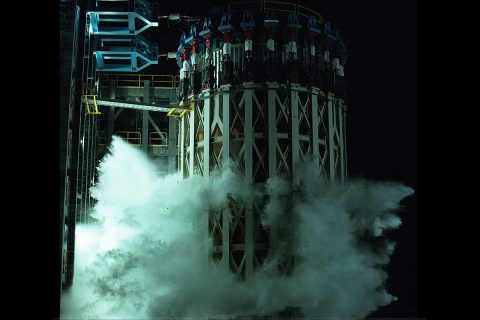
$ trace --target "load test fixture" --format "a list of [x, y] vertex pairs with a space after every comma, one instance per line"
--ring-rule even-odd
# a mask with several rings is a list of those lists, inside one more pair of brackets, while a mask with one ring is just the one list
[[[113, 135], [123, 133], [126, 141], [158, 159], [164, 156], [167, 173], [180, 172], [185, 179], [196, 174], [207, 178], [214, 172], [229, 167], [242, 176], [243, 182], [254, 190], [264, 190], [267, 180], [277, 176], [286, 177], [290, 182], [289, 204], [293, 203], [300, 190], [299, 163], [313, 159], [315, 175], [334, 184], [345, 184], [347, 180], [346, 124], [347, 98], [344, 70], [347, 60], [347, 52], [341, 34], [318, 13], [300, 5], [277, 1], [258, 1], [259, 7], [231, 1], [222, 14], [197, 18], [180, 14], [157, 15], [159, 9], [147, 0], [97, 1], [92, 10], [86, 12], [83, 46], [80, 109], [75, 133], [68, 139], [77, 141], [75, 150], [69, 153], [69, 170], [65, 176], [69, 197], [66, 201], [65, 215], [70, 217], [66, 226], [63, 265], [65, 282], [70, 285], [73, 275], [73, 240], [75, 223], [89, 223], [89, 210], [96, 204], [89, 191], [97, 179], [96, 167]], [[288, 226], [263, 226], [261, 216], [267, 201], [266, 197], [244, 201], [234, 194], [225, 194], [225, 205], [220, 208], [210, 208], [206, 214], [205, 229], [213, 239], [211, 259], [234, 273], [240, 281], [247, 281], [271, 253], [278, 249], [279, 238], [288, 233]], [[160, 19], [168, 19], [172, 22], [182, 21], [188, 25], [175, 44], [159, 44], [143, 35], [148, 29], [158, 28]], [[160, 57], [172, 58], [178, 67], [177, 74], [147, 74], [150, 67], [157, 65]], [[295, 258], [294, 253], [284, 252], [285, 260], [278, 270], [287, 274], [294, 270]], [[125, 123], [135, 123], [135, 129], [118, 128], [123, 116]], [[129, 113], [123, 110], [134, 110], [134, 120], [128, 119]]]

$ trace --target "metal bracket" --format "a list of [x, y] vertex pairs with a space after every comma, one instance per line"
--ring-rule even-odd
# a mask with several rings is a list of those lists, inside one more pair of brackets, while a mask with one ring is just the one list
[[[172, 117], [179, 118], [183, 118], [186, 113], [188, 112], [192, 112], [194, 109], [194, 101], [190, 102], [189, 106], [185, 105], [181, 105], [176, 107], [172, 107], [168, 113], [167, 112], [167, 116]], [[176, 113], [174, 112], [178, 111], [181, 113]]]

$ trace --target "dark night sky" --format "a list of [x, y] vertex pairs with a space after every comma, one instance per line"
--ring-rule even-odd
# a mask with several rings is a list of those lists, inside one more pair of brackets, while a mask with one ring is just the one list
[[[349, 105], [347, 127], [347, 152], [350, 178], [361, 177], [378, 180], [399, 181], [417, 190], [417, 1], [353, 1], [337, 0], [323, 6], [322, 14], [342, 31], [349, 51], [349, 62], [345, 70], [349, 83]], [[416, 195], [402, 202], [405, 210], [399, 213], [404, 223], [398, 230], [389, 233], [389, 237], [397, 241], [397, 248], [387, 269], [390, 275], [387, 285], [389, 291], [400, 299], [378, 311], [370, 317], [418, 317], [417, 260], [417, 199]]]
[[[360, 177], [385, 181], [396, 181], [404, 183], [417, 191], [417, 19], [417, 1], [384, 1], [366, 0], [358, 1], [336, 0], [334, 1], [312, 1], [325, 18], [333, 23], [343, 34], [349, 54], [349, 60], [345, 70], [349, 85], [349, 99], [347, 119], [347, 149], [349, 178]], [[387, 236], [397, 241], [397, 248], [387, 269], [390, 275], [387, 284], [388, 291], [400, 299], [374, 313], [369, 317], [412, 317], [421, 316], [418, 312], [417, 270], [418, 266], [417, 235], [418, 228], [417, 211], [417, 194], [402, 202], [404, 210], [399, 212], [404, 224], [397, 230], [390, 232]]]
[[[349, 85], [349, 99], [347, 119], [347, 147], [349, 178], [360, 177], [385, 181], [396, 181], [401, 182], [417, 190], [417, 19], [417, 1], [378, 1], [370, 0], [356, 1], [336, 0], [334, 1], [318, 1], [316, 6], [325, 18], [335, 24], [343, 34], [349, 54], [349, 60], [345, 70]], [[387, 285], [388, 291], [400, 299], [374, 313], [369, 317], [418, 317], [418, 306], [417, 271], [418, 265], [417, 252], [417, 196], [413, 195], [401, 203], [405, 209], [399, 212], [404, 224], [397, 230], [390, 232], [388, 236], [397, 241], [397, 248], [387, 269], [390, 275]]]

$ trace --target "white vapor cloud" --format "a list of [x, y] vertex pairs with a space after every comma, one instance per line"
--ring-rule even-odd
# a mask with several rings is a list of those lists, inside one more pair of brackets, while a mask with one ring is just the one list
[[[264, 191], [268, 196], [262, 219], [263, 225], [288, 229], [288, 237], [281, 243], [277, 252], [271, 252], [264, 265], [246, 282], [237, 281], [232, 274], [210, 260], [212, 239], [207, 234], [208, 210], [225, 207], [227, 192], [240, 202], [260, 194], [244, 184], [242, 178], [228, 168], [208, 179], [196, 176], [184, 180], [178, 173], [160, 178], [155, 173], [155, 166], [142, 152], [131, 147], [119, 138], [114, 138], [109, 154], [103, 159], [99, 167], [99, 182], [91, 191], [98, 202], [91, 214], [99, 223], [76, 226], [75, 271], [73, 286], [61, 298], [61, 318], [103, 319], [204, 318], [209, 317], [230, 318], [253, 315], [270, 315], [287, 307], [300, 307], [305, 317], [339, 317], [362, 318], [396, 299], [383, 288], [388, 274], [383, 270], [395, 248], [394, 242], [384, 238], [384, 231], [400, 227], [402, 221], [395, 213], [399, 208], [399, 201], [412, 194], [413, 190], [400, 184], [363, 181], [351, 181], [344, 187], [313, 179], [312, 164], [307, 163], [302, 166], [300, 190], [290, 190], [290, 183], [283, 178], [275, 177], [268, 180]], [[290, 276], [276, 274], [276, 266], [283, 250], [290, 250], [295, 258], [295, 270]], [[291, 203], [288, 194], [295, 192], [295, 200]], [[285, 213], [287, 207], [291, 208], [292, 214]]]

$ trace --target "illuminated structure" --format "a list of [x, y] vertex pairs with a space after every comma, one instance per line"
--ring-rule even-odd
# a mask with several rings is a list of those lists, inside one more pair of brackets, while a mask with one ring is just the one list
[[[146, 30], [158, 26], [155, 8], [148, 0], [99, 1], [85, 11], [81, 81], [76, 80], [69, 98], [68, 156], [65, 183], [63, 215], [62, 243], [64, 286], [68, 287], [73, 277], [73, 239], [75, 222], [88, 222], [88, 212], [95, 205], [89, 191], [96, 181], [96, 168], [114, 134], [122, 136], [127, 142], [142, 149], [167, 169], [162, 174], [180, 171], [184, 177], [199, 175], [206, 177], [228, 165], [241, 174], [246, 184], [260, 190], [270, 176], [289, 176], [293, 196], [300, 186], [298, 163], [313, 158], [317, 175], [336, 183], [345, 183], [347, 178], [346, 133], [346, 88], [343, 69], [346, 62], [346, 51], [341, 38], [319, 14], [299, 5], [274, 1], [258, 1], [253, 6], [232, 2], [216, 26], [213, 17], [205, 17], [198, 29], [193, 23], [187, 32], [181, 35], [177, 52], [159, 54], [159, 45], [141, 36]], [[212, 251], [213, 260], [224, 265], [245, 282], [270, 252], [275, 249], [283, 231], [262, 226], [260, 218], [266, 199], [242, 203], [233, 195], [225, 195], [228, 206], [222, 209], [211, 208], [208, 217], [208, 230], [214, 241]], [[157, 64], [161, 55], [175, 58], [179, 68], [179, 74], [145, 74], [149, 67]], [[294, 258], [291, 254], [282, 267], [284, 272], [292, 271]], [[165, 16], [171, 20], [189, 19], [179, 14]], [[80, 15], [77, 8], [76, 24]]]
[[[203, 66], [204, 82], [201, 91], [199, 83], [189, 81], [189, 74], [185, 73], [182, 78], [183, 89], [179, 96], [182, 105], [192, 110], [180, 118], [179, 169], [185, 177], [196, 175], [209, 176], [213, 171], [222, 169], [227, 163], [244, 176], [244, 182], [256, 189], [261, 188], [268, 178], [280, 175], [290, 177], [293, 192], [299, 188], [299, 162], [312, 158], [315, 162], [316, 174], [334, 183], [345, 183], [347, 174], [345, 139], [345, 126], [346, 108], [344, 94], [343, 68], [346, 53], [338, 33], [333, 33], [320, 15], [301, 16], [296, 9], [285, 14], [271, 6], [256, 11], [244, 10], [236, 11], [241, 21], [237, 26], [232, 23], [234, 11], [224, 13], [213, 46], [200, 43], [200, 60]], [[241, 203], [235, 200], [235, 195], [229, 195], [227, 209], [211, 210], [209, 216], [209, 230], [214, 240], [213, 259], [219, 261], [243, 279], [247, 279], [264, 260], [268, 251], [276, 247], [278, 234], [281, 230], [267, 229], [260, 224], [264, 201]], [[183, 35], [178, 50], [180, 73], [189, 68], [188, 52], [191, 46]], [[200, 34], [211, 36], [215, 30], [207, 17]], [[289, 270], [294, 259], [289, 259], [284, 269]], [[189, 38], [197, 33], [193, 26]], [[208, 74], [213, 69], [213, 84]]]

